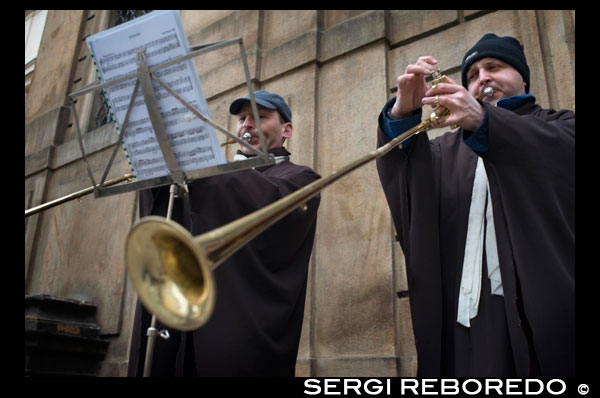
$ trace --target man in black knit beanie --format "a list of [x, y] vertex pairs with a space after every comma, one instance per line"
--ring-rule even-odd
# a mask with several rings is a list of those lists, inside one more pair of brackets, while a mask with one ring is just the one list
[[517, 39], [487, 33], [465, 53], [461, 67], [461, 85], [451, 80], [428, 88], [424, 78], [436, 69], [437, 59], [423, 55], [397, 78], [397, 95], [386, 103], [378, 119], [378, 147], [420, 123], [423, 105], [442, 105], [450, 111], [450, 116], [439, 127], [458, 125], [458, 129], [429, 140], [425, 132], [402, 142], [402, 147], [376, 160], [379, 176], [406, 260], [408, 286], [420, 377], [567, 377], [575, 375], [575, 235], [574, 179], [575, 114], [568, 110], [542, 109], [530, 91], [530, 72], [523, 48]]

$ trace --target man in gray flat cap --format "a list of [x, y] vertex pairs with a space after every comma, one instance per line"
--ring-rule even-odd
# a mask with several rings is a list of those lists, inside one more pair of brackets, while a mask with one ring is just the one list
[[[320, 195], [306, 202], [307, 208], [295, 210], [254, 239], [219, 266], [214, 273], [217, 290], [217, 298], [213, 315], [204, 326], [192, 332], [179, 332], [170, 330], [171, 338], [167, 340], [157, 339], [150, 376], [294, 376], [304, 310], [308, 267], [314, 240]], [[311, 168], [294, 164], [289, 160], [290, 154], [283, 145], [291, 137], [293, 130], [291, 110], [280, 95], [264, 91], [255, 91], [254, 95], [267, 148], [277, 159], [277, 164], [196, 180], [189, 184], [189, 200], [186, 204], [176, 200], [173, 212], [173, 219], [183, 225], [194, 235], [209, 231], [257, 210], [320, 178]], [[146, 344], [145, 332], [152, 316], [138, 304], [135, 317], [128, 376], [142, 376]], [[260, 149], [256, 120], [252, 111], [249, 97], [235, 99], [230, 106], [230, 113], [237, 116], [237, 135], [246, 139], [253, 146]], [[170, 190], [165, 187], [140, 192], [140, 215], [165, 215]], [[253, 152], [242, 146], [236, 157], [253, 156]], [[157, 329], [169, 329], [162, 324]]]
[[[261, 121], [261, 126], [265, 140], [267, 149], [272, 150], [279, 148], [283, 149], [283, 145], [286, 139], [292, 137], [293, 127], [291, 120], [291, 112], [288, 106], [280, 95], [261, 90], [254, 92], [254, 96], [258, 109], [258, 114]], [[253, 113], [251, 108], [250, 97], [246, 96], [247, 97], [235, 99], [230, 106], [230, 113], [237, 116], [238, 120], [237, 131], [239, 136], [256, 148], [260, 150], [260, 142]], [[252, 151], [242, 145], [238, 154], [253, 155]], [[281, 150], [276, 150], [283, 156], [288, 156]]]
[[[402, 143], [402, 147], [377, 160], [379, 175], [406, 259], [409, 292], [418, 359], [418, 375], [432, 377], [451, 376], [512, 377], [566, 377], [575, 375], [575, 185], [574, 181], [575, 113], [568, 110], [542, 109], [530, 93], [530, 72], [522, 46], [515, 38], [498, 36], [490, 33], [483, 36], [463, 57], [461, 76], [462, 85], [451, 81], [428, 88], [424, 77], [434, 70], [437, 60], [425, 55], [398, 77], [398, 93], [384, 107], [378, 122], [378, 145], [382, 145], [421, 121], [421, 107], [438, 103], [450, 110], [450, 116], [441, 126], [459, 125], [460, 129], [429, 140], [427, 134], [420, 134]], [[492, 95], [476, 99], [486, 88]]]

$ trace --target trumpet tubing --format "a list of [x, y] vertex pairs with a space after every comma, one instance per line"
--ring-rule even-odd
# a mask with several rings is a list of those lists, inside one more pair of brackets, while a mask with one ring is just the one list
[[[61, 204], [72, 200], [81, 198], [83, 196], [93, 193], [95, 188], [92, 186], [72, 193], [59, 198], [34, 207], [29, 209], [25, 210], [25, 218], [35, 214], [47, 209]], [[134, 177], [132, 173], [128, 173], [120, 177], [105, 181], [103, 185], [105, 187], [111, 186], [125, 181], [130, 182]]]
[[[241, 139], [249, 143], [252, 137], [251, 133], [245, 132], [241, 138]], [[223, 147], [233, 144], [238, 143], [238, 141], [234, 140], [229, 140], [224, 142], [220, 145]]]

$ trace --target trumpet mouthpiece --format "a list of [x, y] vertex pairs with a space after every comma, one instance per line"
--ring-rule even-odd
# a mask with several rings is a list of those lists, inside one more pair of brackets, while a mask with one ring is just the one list
[[252, 136], [250, 133], [247, 132], [243, 134], [241, 138], [246, 141], [249, 142], [251, 140]]
[[494, 93], [494, 92], [493, 88], [489, 87], [487, 87], [483, 90], [482, 95], [489, 97], [492, 97]]

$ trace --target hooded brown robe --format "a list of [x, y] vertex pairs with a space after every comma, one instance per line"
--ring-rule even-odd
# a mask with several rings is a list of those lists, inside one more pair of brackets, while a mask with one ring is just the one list
[[[535, 375], [560, 377], [573, 376], [575, 372], [575, 118], [574, 112], [547, 110], [529, 101], [513, 111], [485, 104], [488, 126], [487, 147], [480, 153], [485, 165], [490, 188], [504, 296], [491, 295], [487, 273], [483, 272], [479, 309], [469, 328], [457, 323], [457, 307], [472, 190], [478, 154], [464, 141], [470, 134], [462, 130], [447, 133], [430, 141], [425, 133], [415, 136], [407, 149], [395, 149], [377, 161], [379, 175], [406, 260], [408, 287], [418, 361], [418, 376], [468, 376], [523, 377]], [[378, 135], [378, 147], [390, 140], [382, 130], [382, 115]], [[384, 110], [394, 102], [392, 98]]]
[[[296, 209], [235, 253], [214, 271], [217, 295], [214, 313], [206, 324], [193, 332], [184, 333], [170, 330], [171, 339], [156, 338], [151, 376], [294, 376], [303, 317], [308, 269], [314, 239], [320, 195], [307, 202], [307, 210]], [[320, 178], [313, 170], [286, 160], [275, 165], [195, 180], [189, 184], [189, 202], [176, 198], [172, 217], [195, 235], [214, 229], [263, 207]], [[134, 323], [128, 372], [128, 376], [142, 376], [147, 339], [146, 332], [152, 317], [138, 301]], [[169, 186], [140, 191], [140, 215], [165, 215], [169, 196]], [[283, 147], [270, 151], [277, 156], [290, 155]], [[168, 329], [157, 321], [157, 329]]]

